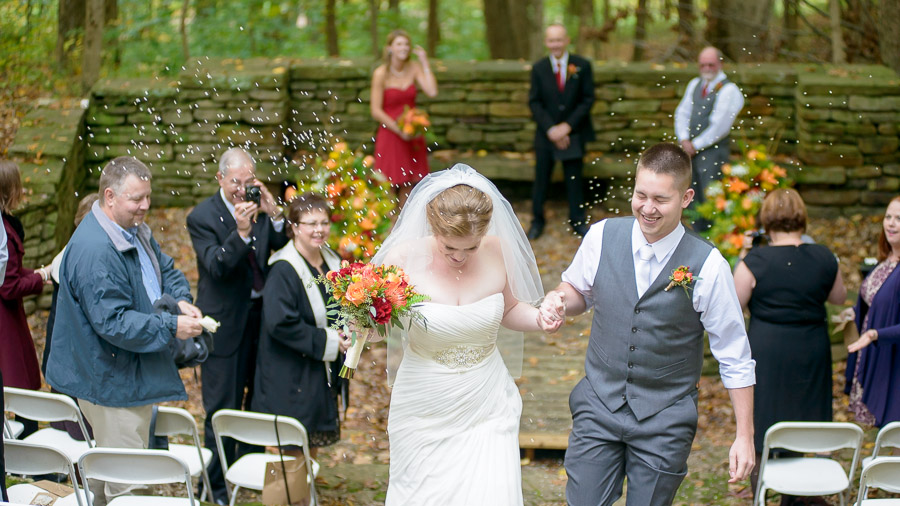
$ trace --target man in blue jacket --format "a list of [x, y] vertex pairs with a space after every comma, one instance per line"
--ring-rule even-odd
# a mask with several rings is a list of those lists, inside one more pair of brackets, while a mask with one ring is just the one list
[[[173, 259], [161, 251], [144, 220], [150, 204], [151, 175], [146, 165], [131, 157], [118, 157], [104, 167], [99, 183], [100, 197], [72, 236], [62, 261], [53, 344], [46, 369], [47, 382], [59, 391], [77, 398], [82, 411], [93, 427], [97, 445], [102, 447], [147, 448], [152, 405], [163, 401], [186, 400], [187, 396], [169, 348], [172, 339], [187, 339], [201, 334], [200, 311], [193, 303], [186, 277], [174, 267]], [[94, 504], [101, 504], [129, 491], [129, 486], [107, 483], [104, 490], [93, 490], [97, 497]], [[154, 312], [153, 302], [167, 293], [177, 300], [181, 315]]]

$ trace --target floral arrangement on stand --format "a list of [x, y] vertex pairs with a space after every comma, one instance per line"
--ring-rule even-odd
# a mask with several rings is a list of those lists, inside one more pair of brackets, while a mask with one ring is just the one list
[[712, 226], [705, 235], [714, 243], [723, 255], [733, 266], [738, 258], [746, 232], [758, 229], [757, 215], [767, 192], [777, 188], [785, 188], [793, 185], [784, 168], [780, 167], [769, 155], [764, 145], [750, 146], [742, 145], [743, 154], [740, 160], [729, 163], [722, 166], [722, 179], [711, 183], [705, 191], [706, 201], [697, 207], [692, 214], [710, 221]]
[[396, 205], [389, 183], [380, 173], [374, 170], [374, 157], [349, 150], [347, 143], [338, 141], [331, 146], [326, 156], [317, 158], [300, 175], [297, 189], [289, 188], [285, 195], [286, 200], [290, 200], [294, 194], [310, 191], [323, 193], [332, 205], [332, 224], [329, 244], [344, 259], [353, 261], [366, 260], [372, 257], [391, 226], [390, 216]]

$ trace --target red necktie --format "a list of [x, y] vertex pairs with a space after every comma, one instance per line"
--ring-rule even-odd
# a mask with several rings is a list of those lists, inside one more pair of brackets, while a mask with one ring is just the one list
[[561, 71], [561, 63], [557, 61], [556, 65], [556, 69], [555, 74], [558, 88], [560, 92], [564, 92], [564, 86], [565, 86], [563, 78]]
[[702, 90], [702, 98], [706, 98], [708, 94], [708, 84], [704, 84]]

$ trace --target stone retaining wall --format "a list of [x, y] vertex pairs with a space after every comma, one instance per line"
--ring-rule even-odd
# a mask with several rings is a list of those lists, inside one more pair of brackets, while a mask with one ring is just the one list
[[[50, 264], [54, 256], [68, 240], [74, 228], [74, 216], [81, 189], [85, 186], [86, 177], [83, 144], [85, 111], [80, 102], [56, 102], [38, 107], [24, 118], [18, 130], [15, 143], [9, 150], [9, 156], [18, 162], [26, 192], [24, 204], [17, 210], [16, 215], [22, 222], [25, 230], [24, 254], [25, 266], [33, 268]], [[28, 297], [25, 302], [26, 313], [31, 314], [36, 306], [49, 309], [52, 290], [46, 286], [44, 293], [37, 297]]]
[[[231, 145], [247, 145], [260, 162], [262, 176], [272, 182], [294, 179], [299, 171], [283, 157], [328, 145], [334, 135], [370, 152], [376, 127], [369, 113], [371, 60], [255, 60], [199, 61], [172, 80], [115, 80], [100, 82], [92, 92], [91, 107], [86, 117], [88, 166], [95, 182], [97, 169], [114, 156], [131, 153], [149, 163], [157, 179], [156, 205], [187, 206], [210, 194], [216, 155]], [[779, 153], [796, 155], [797, 166], [791, 171], [815, 213], [854, 212], [880, 206], [900, 185], [898, 126], [900, 122], [900, 81], [890, 69], [874, 66], [833, 67], [767, 64], [726, 69], [746, 95], [745, 107], [737, 121], [733, 139], [775, 146]], [[436, 141], [432, 166], [438, 168], [458, 160], [470, 162], [492, 178], [531, 179], [534, 127], [527, 104], [529, 66], [519, 62], [491, 61], [487, 62], [434, 62], [440, 93], [432, 99], [420, 95], [420, 104], [431, 116]], [[597, 99], [592, 114], [598, 141], [589, 144], [589, 176], [627, 179], [633, 169], [634, 157], [644, 146], [673, 137], [673, 113], [688, 81], [696, 75], [693, 67], [640, 64], [594, 64]]]
[[[116, 155], [134, 155], [149, 165], [154, 174], [154, 206], [190, 206], [214, 192], [217, 155], [233, 144], [247, 147], [258, 160], [260, 178], [275, 184], [302, 175], [302, 155], [330, 145], [336, 136], [371, 152], [375, 125], [369, 114], [369, 86], [373, 61], [260, 59], [211, 61], [201, 58], [175, 78], [105, 80], [93, 87], [87, 112], [77, 104], [46, 104], [25, 116], [10, 154], [21, 166], [31, 198], [20, 214], [28, 230], [27, 257], [32, 266], [47, 263], [69, 236], [77, 196], [96, 188], [100, 168]], [[796, 160], [790, 171], [814, 215], [878, 212], [900, 189], [900, 78], [884, 66], [753, 65], [725, 69], [746, 95], [745, 107], [736, 123], [733, 139], [770, 145]], [[420, 105], [430, 114], [437, 143], [433, 146], [432, 169], [460, 161], [471, 164], [491, 178], [521, 180], [532, 179], [534, 126], [528, 109], [529, 65], [511, 61], [435, 62], [433, 66], [440, 86], [437, 98], [420, 97]], [[594, 65], [597, 98], [592, 114], [598, 139], [589, 145], [587, 175], [614, 181], [609, 208], [624, 208], [636, 157], [645, 146], [672, 138], [674, 111], [687, 83], [696, 73], [693, 67], [598, 63]]]

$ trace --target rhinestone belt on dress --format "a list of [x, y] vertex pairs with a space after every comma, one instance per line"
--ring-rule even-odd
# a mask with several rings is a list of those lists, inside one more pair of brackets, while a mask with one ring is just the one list
[[432, 358], [438, 363], [452, 369], [465, 369], [473, 367], [479, 363], [493, 351], [494, 344], [482, 346], [458, 346], [447, 348], [435, 353]]

